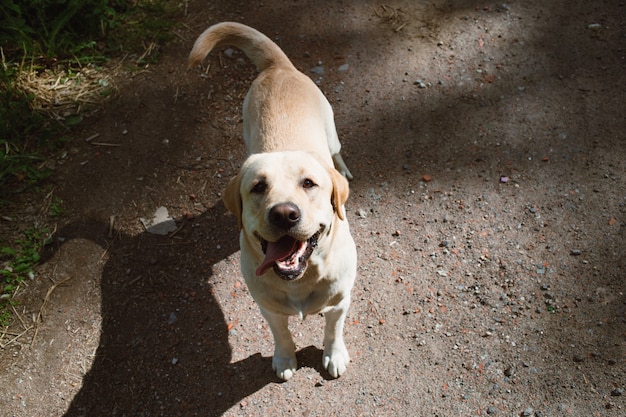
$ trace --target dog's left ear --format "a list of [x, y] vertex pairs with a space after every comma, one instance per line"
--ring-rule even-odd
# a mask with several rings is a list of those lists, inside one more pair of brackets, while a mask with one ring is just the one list
[[240, 231], [243, 227], [242, 216], [242, 202], [241, 198], [240, 189], [241, 182], [240, 175], [238, 174], [230, 180], [225, 189], [222, 195], [222, 199], [226, 208], [237, 218], [238, 227]]
[[338, 216], [341, 220], [345, 220], [344, 205], [348, 198], [349, 194], [349, 185], [348, 180], [335, 169], [331, 167], [329, 170], [333, 187], [331, 202], [334, 209]]

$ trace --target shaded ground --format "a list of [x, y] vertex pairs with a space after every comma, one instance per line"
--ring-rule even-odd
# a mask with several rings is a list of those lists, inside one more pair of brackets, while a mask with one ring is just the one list
[[[623, 2], [539, 1], [496, 3], [477, 1], [396, 1], [383, 5], [368, 2], [289, 1], [188, 3], [174, 42], [165, 48], [160, 63], [119, 82], [121, 94], [93, 115], [75, 135], [71, 155], [58, 166], [54, 180], [68, 215], [28, 291], [22, 293], [23, 323], [16, 322], [14, 332], [27, 327], [53, 284], [37, 334], [30, 333], [0, 351], [0, 414], [10, 416], [153, 416], [262, 415], [351, 416], [386, 415], [621, 416], [625, 410], [626, 366], [625, 230], [626, 212], [626, 165], [624, 96], [626, 91], [626, 7]], [[321, 317], [292, 322], [301, 367], [291, 381], [279, 383], [271, 370], [272, 339], [238, 272], [237, 227], [218, 199], [221, 191], [243, 159], [240, 116], [243, 95], [256, 73], [240, 52], [212, 55], [208, 73], [185, 69], [186, 56], [195, 38], [208, 24], [235, 19], [256, 27], [277, 41], [298, 67], [313, 78], [333, 104], [346, 161], [354, 174], [348, 213], [360, 258], [359, 274], [346, 327], [346, 342], [353, 360], [346, 374], [336, 381], [321, 370]], [[158, 206], [166, 206], [180, 228], [168, 237], [145, 234], [138, 218], [151, 217]], [[97, 133], [99, 146], [83, 141]]]

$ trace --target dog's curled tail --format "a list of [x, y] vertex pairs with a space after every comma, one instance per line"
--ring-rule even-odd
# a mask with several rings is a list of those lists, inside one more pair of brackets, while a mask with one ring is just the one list
[[260, 72], [274, 64], [293, 66], [286, 55], [272, 40], [262, 33], [246, 25], [234, 22], [223, 22], [214, 25], [205, 30], [196, 40], [188, 59], [189, 66], [199, 65], [213, 49], [223, 46], [234, 46], [242, 50], [255, 65]]

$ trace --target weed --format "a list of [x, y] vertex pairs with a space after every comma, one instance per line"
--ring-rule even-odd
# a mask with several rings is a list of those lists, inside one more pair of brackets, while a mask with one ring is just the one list
[[50, 208], [50, 213], [49, 213], [51, 217], [60, 217], [64, 212], [64, 210], [61, 205], [62, 205], [62, 201], [59, 197], [55, 197], [54, 201], [51, 203]]
[[39, 252], [49, 239], [49, 232], [47, 228], [42, 228], [32, 227], [23, 232], [23, 237], [10, 246], [0, 247], [0, 259], [5, 260], [4, 265], [0, 271], [0, 326], [7, 326], [11, 316], [9, 309], [14, 303], [12, 299], [12, 295], [20, 284], [27, 278], [31, 279], [34, 278], [33, 268], [40, 259]]

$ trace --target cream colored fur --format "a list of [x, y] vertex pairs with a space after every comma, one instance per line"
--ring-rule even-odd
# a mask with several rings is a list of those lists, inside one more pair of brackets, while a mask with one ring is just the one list
[[[238, 23], [225, 22], [209, 27], [196, 41], [189, 58], [190, 65], [199, 65], [214, 48], [231, 45], [243, 50], [260, 71], [244, 100], [243, 111], [244, 135], [248, 156], [237, 175], [230, 181], [223, 195], [224, 204], [237, 218], [240, 229], [241, 268], [248, 287], [273, 333], [275, 344], [273, 367], [279, 377], [286, 380], [292, 377], [297, 367], [294, 343], [288, 327], [288, 317], [323, 313], [326, 319], [322, 364], [332, 377], [338, 377], [345, 371], [350, 359], [343, 337], [343, 327], [356, 274], [357, 253], [346, 218], [344, 206], [349, 194], [347, 178], [353, 177], [342, 159], [331, 106], [319, 89], [309, 78], [297, 70], [279, 47], [266, 36], [254, 29]], [[275, 245], [285, 237], [297, 247], [313, 248], [308, 258], [294, 256], [294, 261], [283, 261], [291, 267], [307, 266], [296, 276], [286, 276], [278, 261], [272, 267], [261, 267], [265, 257], [262, 244]], [[294, 211], [293, 218], [275, 220], [275, 212], [286, 207]]]

